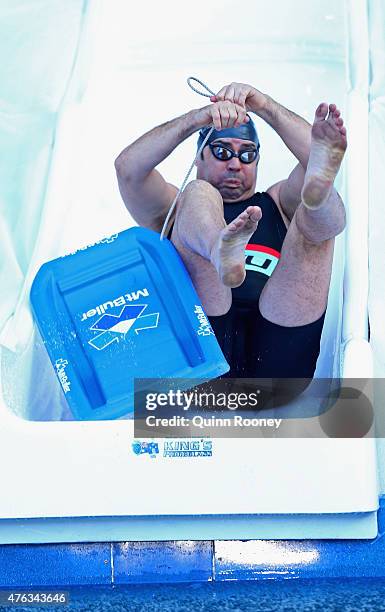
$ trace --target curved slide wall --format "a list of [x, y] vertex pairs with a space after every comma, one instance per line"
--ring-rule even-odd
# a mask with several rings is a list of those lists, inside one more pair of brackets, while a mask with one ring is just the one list
[[[361, 148], [360, 169], [367, 149], [367, 126], [361, 121], [359, 135], [354, 128], [356, 115], [365, 116], [368, 74], [364, 56], [353, 53], [363, 33], [356, 29], [367, 3], [357, 3], [354, 14], [349, 4], [310, 9], [299, 1], [295, 24], [288, 30], [289, 11], [278, 1], [267, 7], [251, 1], [244, 31], [235, 33], [225, 10], [219, 23], [214, 11], [203, 20], [192, 14], [186, 41], [185, 22], [167, 32], [156, 30], [157, 15], [147, 22], [142, 9], [127, 15], [125, 2], [115, 2], [113, 13], [109, 2], [41, 2], [14, 2], [4, 9], [1, 26], [8, 34], [0, 38], [4, 56], [11, 58], [2, 75], [1, 145], [7, 153], [2, 162], [2, 193], [1, 246], [3, 258], [0, 322], [3, 437], [0, 453], [13, 458], [11, 470], [1, 478], [12, 494], [0, 510], [2, 518], [57, 516], [91, 516], [228, 514], [343, 513], [362, 512], [370, 514], [377, 506], [374, 444], [372, 440], [280, 439], [278, 452], [273, 440], [216, 440], [211, 465], [190, 461], [187, 466], [164, 461], [139, 463], [131, 451], [132, 422], [64, 422], [71, 418], [34, 329], [28, 301], [30, 284], [41, 263], [133, 225], [118, 195], [112, 160], [123, 147], [147, 129], [202, 103], [184, 84], [190, 73], [202, 78], [214, 89], [231, 80], [250, 82], [310, 120], [320, 99], [337, 100], [348, 120], [352, 143]], [[366, 222], [367, 185], [363, 180], [357, 195], [357, 154], [348, 156], [338, 187], [348, 204], [349, 230], [336, 241], [330, 297], [317, 376], [362, 376], [371, 374], [371, 354], [367, 343], [365, 255], [368, 248], [359, 231]], [[288, 175], [295, 162], [271, 129], [259, 122], [263, 158], [259, 178], [261, 189]], [[195, 152], [192, 138], [161, 168], [173, 184], [180, 184]], [[140, 495], [130, 496], [120, 483], [151, 483]], [[31, 501], [35, 483], [51, 482], [51, 492]], [[351, 203], [359, 196], [363, 214], [358, 218]], [[362, 240], [359, 262], [354, 256], [358, 239]], [[172, 491], [175, 478], [181, 483], [177, 498]], [[370, 517], [365, 533], [373, 535], [374, 523]], [[216, 478], [226, 464], [227, 480]], [[297, 489], [304, 492], [300, 499], [291, 493]], [[257, 465], [270, 466], [261, 473]], [[228, 499], [229, 484], [234, 494]]]

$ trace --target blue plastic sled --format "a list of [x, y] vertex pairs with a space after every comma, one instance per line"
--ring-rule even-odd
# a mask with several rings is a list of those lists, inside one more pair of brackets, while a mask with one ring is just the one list
[[40, 269], [32, 285], [30, 299], [39, 330], [74, 417], [83, 420], [112, 419], [133, 413], [134, 378], [193, 378], [208, 380], [224, 374], [229, 368], [213, 332], [188, 274], [176, 250], [167, 239], [160, 241], [159, 234], [147, 229], [135, 227], [105, 239], [88, 248], [44, 264]]

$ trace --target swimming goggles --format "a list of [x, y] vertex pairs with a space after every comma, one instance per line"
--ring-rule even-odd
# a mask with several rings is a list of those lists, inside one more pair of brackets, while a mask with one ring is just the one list
[[228, 161], [234, 157], [237, 157], [241, 162], [245, 164], [249, 164], [253, 162], [257, 158], [258, 154], [258, 149], [254, 149], [244, 150], [237, 153], [221, 144], [209, 144], [210, 149], [215, 158], [222, 161]]

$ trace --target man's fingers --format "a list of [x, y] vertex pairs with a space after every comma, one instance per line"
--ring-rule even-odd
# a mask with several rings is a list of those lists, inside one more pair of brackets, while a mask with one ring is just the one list
[[249, 117], [247, 117], [247, 99], [255, 93], [255, 90], [248, 85], [240, 83], [233, 82], [221, 88], [216, 95], [209, 98], [213, 102], [224, 102], [226, 101], [231, 102], [235, 105], [243, 109], [242, 115], [238, 111], [238, 116], [235, 124], [237, 127], [242, 124], [249, 122]]
[[232, 102], [235, 102], [235, 90], [233, 85], [232, 84], [228, 86], [227, 87], [225, 98], [226, 99]]
[[240, 89], [236, 94], [234, 102], [240, 106], [245, 107], [246, 98], [247, 96], [245, 91], [243, 90], [245, 89]]
[[224, 88], [223, 86], [215, 96], [218, 102], [219, 101], [224, 101], [225, 99], [225, 94], [227, 87], [225, 86]]
[[245, 104], [247, 97], [250, 93], [250, 88], [240, 83], [233, 82], [228, 85], [221, 88], [217, 95], [218, 100], [227, 100], [239, 105], [240, 106], [245, 106]]
[[246, 119], [246, 112], [243, 107], [239, 106], [234, 107], [237, 109], [237, 119], [235, 123], [234, 124], [235, 127], [238, 127], [244, 123], [245, 123]]
[[220, 129], [221, 131], [221, 118], [219, 110], [219, 108], [217, 105], [213, 105], [212, 109], [211, 109], [213, 124], [215, 129], [219, 131]]
[[237, 105], [228, 102], [227, 105], [228, 121], [226, 127], [238, 126], [245, 122], [245, 118], [246, 114], [245, 109]]
[[232, 82], [229, 85], [222, 87], [216, 95], [216, 99], [219, 101], [223, 101], [228, 100], [239, 106], [243, 107], [247, 110], [253, 110], [262, 106], [266, 97], [259, 91], [247, 84]]
[[231, 120], [231, 115], [228, 103], [226, 102], [219, 102], [217, 106], [219, 117], [219, 127], [216, 127], [217, 130], [221, 130], [227, 128]]
[[220, 101], [215, 103], [211, 107], [211, 115], [213, 124], [216, 130], [224, 129], [229, 127], [238, 126], [248, 121], [245, 108], [228, 101]]
[[237, 119], [237, 112], [236, 108], [233, 104], [229, 103], [227, 103], [225, 114], [227, 122], [223, 124], [225, 128], [231, 127], [233, 126]]
[[223, 106], [220, 112], [221, 116], [221, 129], [224, 129], [228, 127], [230, 120], [230, 113], [228, 108], [224, 107]]
[[226, 100], [232, 102], [236, 102], [236, 92], [235, 85], [237, 84], [232, 83], [231, 84], [223, 87], [216, 95], [217, 100], [220, 101], [224, 101]]

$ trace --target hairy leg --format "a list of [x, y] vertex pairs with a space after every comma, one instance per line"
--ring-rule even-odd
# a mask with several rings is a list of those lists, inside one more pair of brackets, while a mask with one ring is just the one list
[[298, 326], [310, 323], [321, 317], [326, 307], [330, 282], [334, 243], [334, 237], [342, 231], [345, 225], [345, 213], [342, 201], [332, 185], [340, 166], [346, 147], [346, 132], [341, 118], [334, 116], [330, 108], [328, 118], [326, 105], [320, 105], [317, 110], [312, 130], [312, 139], [310, 155], [301, 195], [301, 201], [290, 224], [283, 246], [279, 263], [262, 291], [259, 304], [262, 315], [268, 320], [283, 326]]
[[226, 225], [223, 214], [223, 202], [219, 192], [206, 181], [196, 180], [188, 184], [178, 203], [176, 217], [171, 240], [182, 258], [207, 314], [213, 316], [225, 314], [231, 306], [231, 288], [242, 284], [245, 275], [244, 254], [245, 246], [256, 228], [261, 215], [260, 207], [249, 207], [244, 211], [230, 224]]
[[306, 169], [299, 163], [292, 171], [287, 179], [282, 183], [279, 194], [279, 198], [283, 210], [289, 219], [292, 219], [301, 201], [301, 193], [304, 183]]

